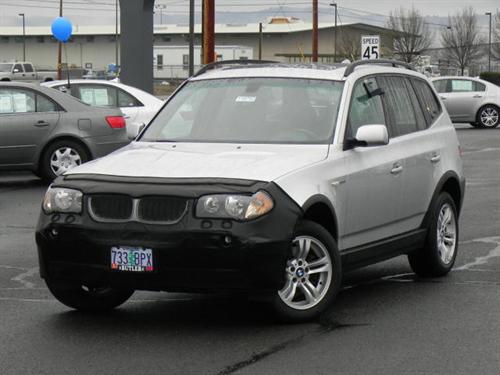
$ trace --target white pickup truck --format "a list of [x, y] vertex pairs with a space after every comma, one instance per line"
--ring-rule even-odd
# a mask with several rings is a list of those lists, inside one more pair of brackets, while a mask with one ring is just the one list
[[45, 82], [55, 80], [57, 73], [56, 71], [37, 71], [31, 62], [11, 62], [9, 63], [0, 63], [0, 81], [14, 81], [37, 82]]

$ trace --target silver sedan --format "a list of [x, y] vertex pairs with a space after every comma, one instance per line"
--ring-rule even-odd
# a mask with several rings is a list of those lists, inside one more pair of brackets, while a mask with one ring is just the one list
[[489, 82], [480, 79], [467, 77], [439, 77], [431, 79], [453, 122], [458, 123], [466, 122], [476, 127], [485, 128], [494, 128], [498, 126], [500, 122], [500, 87]]
[[103, 156], [129, 143], [126, 131], [126, 125], [121, 111], [117, 109], [92, 107], [68, 95], [52, 89], [33, 84], [10, 82], [0, 82], [0, 170], [21, 169], [28, 169], [47, 180], [52, 180], [74, 167], [94, 158]]

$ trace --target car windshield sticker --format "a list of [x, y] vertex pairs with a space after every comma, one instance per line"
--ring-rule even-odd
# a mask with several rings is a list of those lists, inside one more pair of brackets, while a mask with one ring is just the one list
[[107, 106], [111, 103], [109, 103], [109, 99], [107, 91], [107, 89], [103, 88], [105, 89], [96, 89], [94, 90], [95, 100], [95, 105], [98, 106]]
[[464, 80], [452, 80], [452, 91], [473, 91], [472, 85], [472, 81]]
[[256, 97], [254, 96], [239, 96], [236, 98], [236, 102], [239, 102], [252, 103], [256, 101]]
[[0, 95], [0, 113], [10, 113], [14, 112], [13, 108], [13, 104], [12, 97], [9, 95]]

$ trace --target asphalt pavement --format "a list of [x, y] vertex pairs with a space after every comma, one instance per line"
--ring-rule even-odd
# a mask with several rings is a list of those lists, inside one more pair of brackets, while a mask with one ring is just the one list
[[334, 306], [316, 322], [293, 325], [280, 324], [272, 319], [265, 305], [248, 301], [240, 295], [201, 295], [136, 292], [130, 301], [112, 313], [91, 315], [75, 312], [58, 303], [50, 294], [38, 274], [34, 229], [46, 185], [29, 173], [0, 173], [0, 374], [312, 374], [500, 374], [500, 129], [480, 130], [463, 125], [457, 128], [463, 151], [467, 189], [460, 224], [460, 247], [455, 269], [445, 278], [418, 280], [412, 273], [404, 256], [356, 271], [345, 277], [343, 288]]

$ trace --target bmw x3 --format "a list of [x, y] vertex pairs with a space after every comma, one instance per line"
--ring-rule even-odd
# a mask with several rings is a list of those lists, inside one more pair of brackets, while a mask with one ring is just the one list
[[436, 277], [448, 274], [456, 259], [459, 233], [458, 221], [465, 188], [458, 136], [430, 81], [404, 64], [391, 61], [357, 62], [342, 67], [247, 62], [211, 64], [182, 84], [135, 141], [105, 157], [76, 167], [54, 181], [45, 194], [36, 234], [41, 274], [55, 298], [71, 308], [89, 311], [109, 310], [125, 302], [135, 290], [182, 292], [203, 292], [245, 290], [266, 298], [280, 317], [291, 322], [313, 319], [331, 305], [341, 285], [343, 273], [400, 255], [407, 255], [413, 272], [422, 277]]

